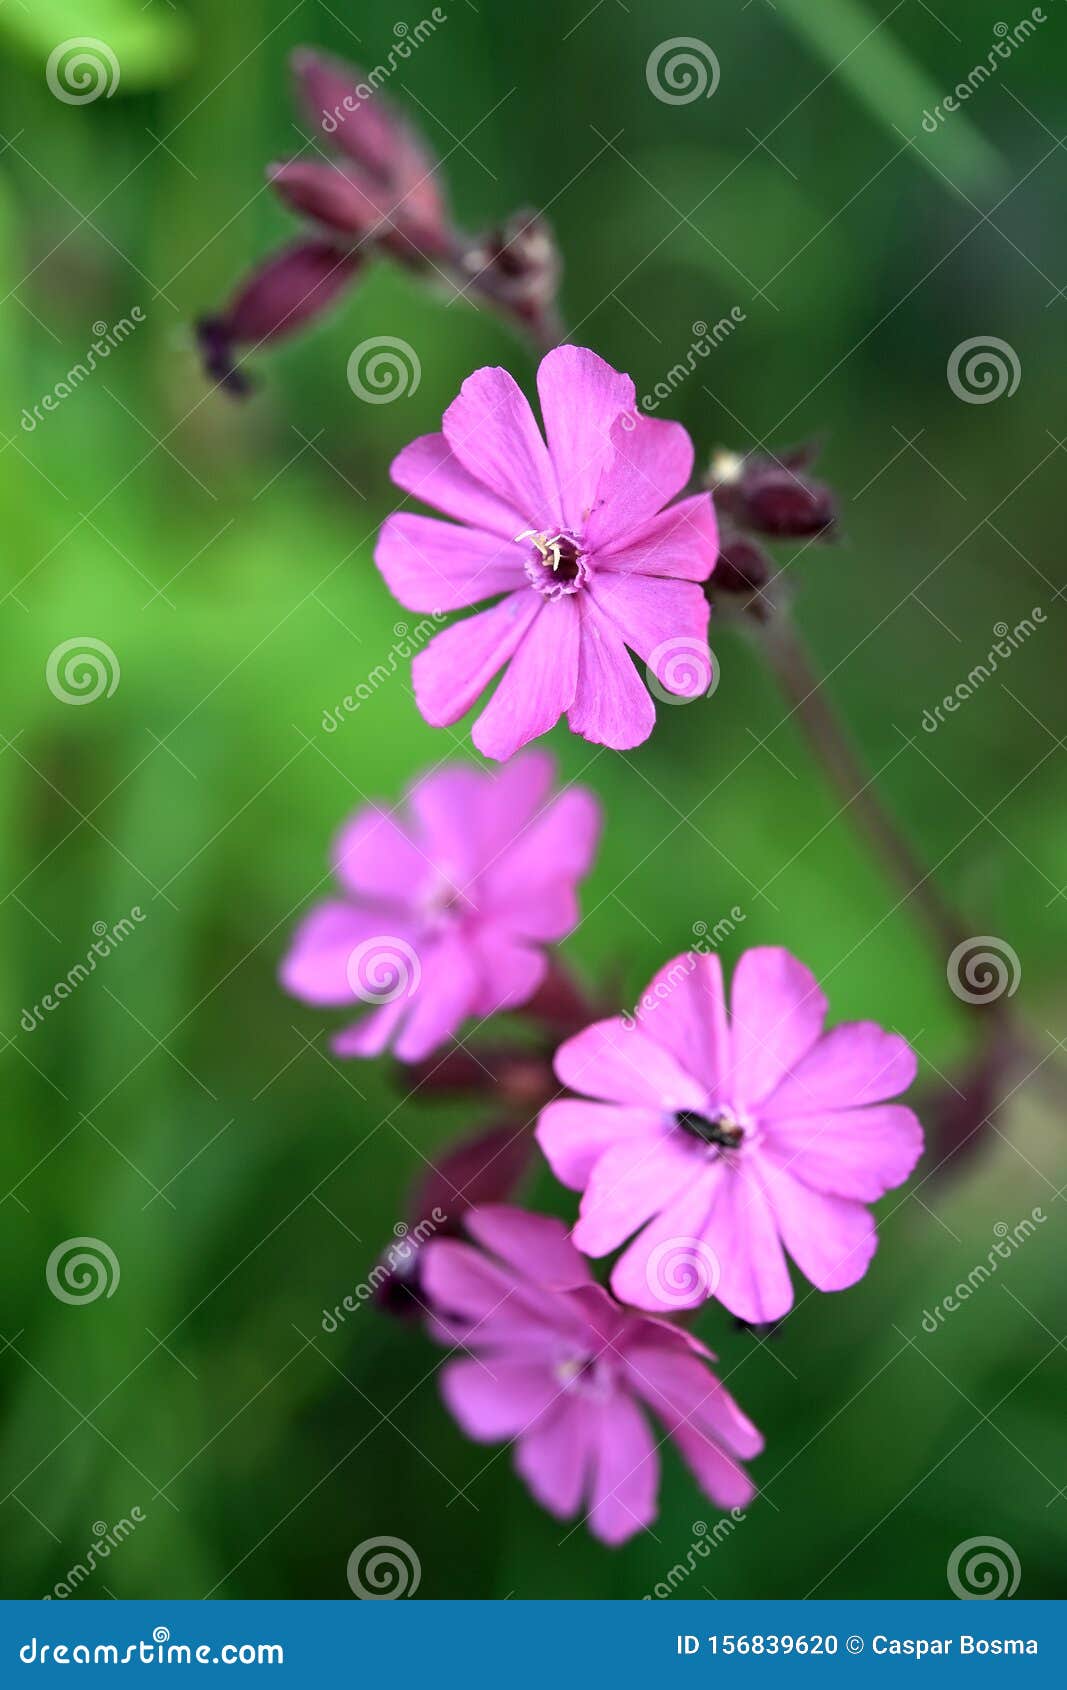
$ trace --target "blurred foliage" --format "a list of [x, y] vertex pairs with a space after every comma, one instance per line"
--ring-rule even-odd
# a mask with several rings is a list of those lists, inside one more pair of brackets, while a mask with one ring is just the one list
[[[432, 1347], [365, 1308], [329, 1337], [318, 1321], [368, 1274], [422, 1162], [485, 1109], [402, 1104], [387, 1064], [339, 1064], [325, 1052], [326, 1019], [281, 997], [275, 967], [294, 919], [326, 885], [326, 842], [345, 812], [469, 743], [423, 725], [402, 675], [327, 735], [321, 718], [389, 653], [401, 615], [371, 564], [394, 450], [435, 422], [472, 366], [503, 361], [528, 385], [534, 363], [503, 329], [383, 268], [317, 332], [259, 361], [260, 393], [240, 407], [209, 391], [196, 368], [188, 325], [290, 227], [262, 188], [265, 161], [298, 149], [284, 59], [304, 39], [374, 64], [394, 39], [386, 4], [58, 4], [0, 8], [7, 146], [0, 161], [0, 381], [7, 410], [0, 474], [6, 520], [0, 692], [3, 906], [0, 1000], [8, 1104], [1, 1153], [4, 1594], [41, 1595], [134, 1505], [147, 1517], [81, 1594], [347, 1596], [346, 1557], [366, 1536], [399, 1535], [420, 1554], [423, 1596], [640, 1596], [684, 1556], [707, 1506], [669, 1454], [656, 1531], [614, 1555], [539, 1513], [499, 1452], [468, 1445], [437, 1403]], [[1067, 816], [1062, 770], [1062, 417], [1065, 237], [1061, 11], [938, 135], [923, 134], [920, 109], [985, 56], [996, 13], [950, 0], [876, 17], [855, 4], [637, 9], [485, 1], [455, 9], [391, 84], [442, 153], [460, 219], [475, 228], [526, 202], [547, 207], [568, 260], [564, 304], [575, 334], [650, 388], [687, 353], [695, 322], [746, 316], [670, 403], [704, 451], [824, 435], [823, 471], [844, 495], [847, 539], [795, 556], [800, 617], [883, 791], [941, 881], [1023, 961], [1018, 1005], [1043, 1050], [1062, 1028]], [[950, 1549], [975, 1534], [1005, 1537], [1022, 1560], [1021, 1596], [1063, 1592], [1062, 1110], [1053, 1085], [1018, 1092], [968, 1167], [884, 1202], [881, 1249], [862, 1287], [830, 1300], [808, 1294], [777, 1337], [757, 1343], [713, 1305], [699, 1322], [740, 1401], [768, 1433], [760, 1502], [683, 1588], [684, 1595], [943, 1595]], [[834, 1018], [874, 1017], [914, 1040], [929, 1083], [962, 1059], [971, 1032], [907, 906], [864, 855], [753, 650], [721, 636], [722, 687], [708, 705], [663, 710], [653, 741], [625, 759], [555, 734], [562, 771], [596, 788], [608, 823], [569, 956], [589, 979], [615, 968], [628, 1001], [701, 922], [743, 909], [725, 960], [756, 941], [788, 944], [826, 979]], [[74, 108], [50, 97], [43, 62], [63, 35], [100, 33], [124, 65], [116, 97]], [[714, 98], [671, 108], [648, 94], [644, 63], [664, 33], [712, 38], [722, 77]], [[387, 408], [360, 406], [344, 379], [351, 347], [374, 333], [407, 338], [423, 365], [419, 392]], [[1024, 370], [1019, 392], [990, 406], [961, 404], [944, 379], [953, 346], [980, 332], [1009, 340]], [[123, 1270], [115, 1296], [76, 1308], [47, 1294], [44, 1263], [59, 1239], [105, 1238]], [[44, 684], [48, 653], [76, 634], [106, 640], [122, 663], [114, 696], [71, 709]], [[920, 720], [1034, 604], [1049, 621], [935, 736]], [[921, 1319], [1036, 1204], [1050, 1221], [934, 1336]], [[69, 1001], [27, 1034], [19, 1016], [136, 905], [146, 919]], [[137, 305], [146, 319], [90, 378], [31, 430], [23, 419], [109, 324]], [[541, 1174], [532, 1197], [567, 1214], [570, 1199]]]

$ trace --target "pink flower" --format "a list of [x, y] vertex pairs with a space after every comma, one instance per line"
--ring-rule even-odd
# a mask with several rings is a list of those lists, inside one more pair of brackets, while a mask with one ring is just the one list
[[481, 1249], [457, 1241], [432, 1241], [424, 1247], [422, 1285], [435, 1311], [430, 1330], [438, 1340], [467, 1352], [442, 1368], [441, 1383], [445, 1402], [467, 1436], [481, 1442], [516, 1441], [516, 1469], [537, 1501], [557, 1518], [571, 1518], [585, 1507], [591, 1532], [607, 1544], [619, 1544], [649, 1525], [656, 1516], [659, 1474], [658, 1443], [645, 1415], [648, 1409], [663, 1424], [709, 1499], [723, 1509], [744, 1507], [755, 1488], [737, 1460], [760, 1454], [763, 1438], [703, 1362], [716, 1359], [696, 1339], [668, 1323], [623, 1309], [597, 1284], [558, 1220], [500, 1205], [471, 1210], [464, 1224]]
[[393, 514], [382, 529], [375, 560], [400, 603], [419, 612], [463, 609], [491, 597], [500, 602], [440, 633], [414, 660], [413, 677], [418, 708], [433, 726], [455, 723], [506, 664], [506, 673], [473, 727], [474, 744], [486, 755], [501, 760], [550, 729], [565, 712], [573, 732], [614, 748], [632, 748], [649, 737], [655, 718], [653, 703], [628, 654], [629, 646], [665, 691], [690, 698], [707, 691], [713, 678], [707, 636], [709, 609], [701, 585], [714, 567], [717, 542], [712, 500], [706, 492], [669, 504], [690, 479], [693, 445], [681, 425], [634, 414], [634, 384], [589, 350], [565, 345], [542, 359], [537, 380], [548, 446], [520, 389], [503, 368], [483, 368], [469, 377], [443, 418], [443, 433], [414, 440], [391, 465], [394, 482], [456, 522], [407, 513]]
[[585, 1253], [598, 1258], [640, 1233], [614, 1266], [611, 1285], [621, 1300], [649, 1309], [694, 1307], [712, 1294], [746, 1322], [765, 1323], [782, 1317], [794, 1303], [785, 1250], [820, 1291], [845, 1289], [861, 1279], [877, 1246], [874, 1222], [866, 1206], [906, 1180], [922, 1151], [922, 1130], [910, 1109], [886, 1102], [911, 1085], [917, 1063], [905, 1040], [866, 1021], [822, 1031], [827, 1004], [812, 973], [782, 948], [757, 948], [744, 953], [735, 970], [728, 1021], [719, 958], [691, 953], [666, 964], [642, 1000], [636, 1017], [599, 1021], [559, 1047], [555, 1071], [564, 1084], [598, 1101], [566, 1100], [550, 1103], [540, 1116], [537, 1137], [557, 1178], [584, 1194], [573, 1241]]
[[456, 1033], [463, 1020], [516, 1008], [530, 998], [547, 973], [544, 944], [563, 938], [577, 923], [576, 883], [589, 869], [599, 833], [599, 808], [589, 791], [575, 787], [551, 797], [554, 766], [550, 757], [532, 753], [495, 774], [458, 765], [422, 778], [410, 792], [404, 817], [370, 805], [350, 818], [336, 842], [332, 862], [343, 895], [318, 905], [300, 926], [281, 968], [281, 983], [297, 998], [321, 1006], [376, 1005], [375, 1012], [335, 1037], [332, 1048], [340, 1055], [374, 1056], [390, 1045], [401, 1060], [415, 1063]]

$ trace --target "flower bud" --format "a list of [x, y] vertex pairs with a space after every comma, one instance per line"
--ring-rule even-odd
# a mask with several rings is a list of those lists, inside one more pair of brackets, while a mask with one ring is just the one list
[[196, 328], [206, 372], [234, 393], [246, 393], [251, 384], [238, 368], [238, 348], [254, 349], [283, 338], [325, 312], [341, 292], [353, 282], [361, 263], [358, 255], [345, 253], [332, 243], [313, 239], [298, 243], [267, 260], [252, 273], [223, 313], [201, 319]]

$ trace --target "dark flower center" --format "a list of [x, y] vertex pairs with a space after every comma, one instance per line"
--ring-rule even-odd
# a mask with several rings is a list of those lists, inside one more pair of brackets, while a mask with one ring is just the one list
[[744, 1129], [725, 1111], [716, 1116], [709, 1117], [692, 1111], [681, 1111], [676, 1114], [676, 1125], [705, 1144], [717, 1146], [722, 1149], [736, 1149], [743, 1143]]
[[530, 529], [517, 537], [520, 542], [529, 538], [532, 542], [531, 554], [524, 565], [529, 583], [546, 597], [553, 600], [576, 593], [588, 581], [589, 569], [579, 542], [573, 535], [563, 531], [538, 533]]

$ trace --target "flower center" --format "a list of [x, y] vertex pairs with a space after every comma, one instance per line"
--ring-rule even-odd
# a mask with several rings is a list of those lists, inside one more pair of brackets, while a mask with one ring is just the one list
[[527, 530], [515, 538], [519, 541], [532, 540], [532, 547], [524, 566], [529, 583], [546, 598], [553, 600], [576, 593], [588, 582], [590, 570], [578, 539], [568, 532]]
[[556, 1378], [562, 1390], [601, 1400], [610, 1395], [612, 1387], [611, 1369], [601, 1358], [583, 1354], [571, 1354], [556, 1363], [554, 1370]]
[[714, 1115], [708, 1116], [692, 1111], [682, 1111], [677, 1113], [675, 1118], [677, 1126], [703, 1143], [721, 1150], [735, 1150], [740, 1148], [745, 1138], [745, 1129], [728, 1109], [720, 1108]]

